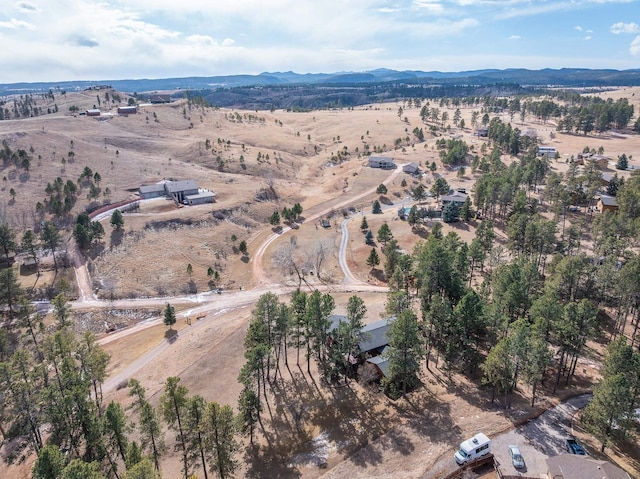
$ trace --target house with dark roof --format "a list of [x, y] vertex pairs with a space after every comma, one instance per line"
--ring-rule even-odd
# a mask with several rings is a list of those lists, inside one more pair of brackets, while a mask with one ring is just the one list
[[194, 179], [174, 181], [164, 180], [156, 184], [150, 185], [144, 185], [139, 188], [139, 194], [142, 199], [148, 199], [166, 196], [172, 199], [179, 204], [194, 205], [208, 203], [213, 203], [215, 199], [215, 193], [204, 189], [199, 188]]
[[358, 347], [361, 355], [366, 356], [374, 356], [379, 355], [382, 350], [388, 345], [389, 341], [387, 334], [391, 325], [395, 319], [395, 317], [382, 319], [366, 325], [361, 329], [362, 338], [358, 344]]
[[154, 198], [161, 197], [166, 195], [164, 184], [164, 182], [154, 184], [150, 185], [144, 185], [140, 186], [139, 190], [139, 194], [142, 199], [149, 199]]
[[460, 207], [465, 204], [468, 195], [457, 191], [453, 193], [454, 194], [441, 196], [441, 201], [443, 206], [449, 203], [455, 203]]
[[403, 172], [412, 175], [417, 175], [420, 173], [420, 169], [418, 163], [414, 162], [411, 162], [403, 166]]
[[396, 165], [391, 157], [386, 157], [370, 156], [367, 165], [372, 168], [391, 169], [395, 169]]
[[607, 186], [610, 184], [614, 177], [614, 174], [608, 173], [604, 172], [606, 173], [602, 173], [601, 178], [601, 183], [603, 186]]
[[597, 207], [599, 211], [603, 213], [606, 211], [615, 212], [618, 207], [617, 202], [615, 197], [606, 195], [600, 195], [597, 201]]
[[168, 94], [151, 94], [149, 98], [149, 102], [153, 104], [158, 104], [171, 103], [171, 96]]
[[590, 457], [582, 455], [564, 453], [546, 459], [547, 467], [547, 479], [631, 479], [631, 476], [619, 467], [607, 461], [594, 459]]

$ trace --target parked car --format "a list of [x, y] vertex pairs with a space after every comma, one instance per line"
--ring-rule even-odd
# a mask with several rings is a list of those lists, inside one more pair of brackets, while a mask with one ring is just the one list
[[525, 465], [523, 456], [521, 454], [518, 445], [509, 445], [508, 447], [512, 462], [513, 466], [518, 469], [519, 468], [524, 468]]
[[565, 443], [568, 452], [572, 454], [581, 455], [586, 455], [586, 452], [582, 445], [574, 438], [568, 438]]

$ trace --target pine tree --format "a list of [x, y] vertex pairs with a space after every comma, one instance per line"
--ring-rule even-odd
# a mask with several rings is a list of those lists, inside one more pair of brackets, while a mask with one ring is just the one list
[[370, 253], [366, 261], [367, 266], [371, 267], [372, 269], [379, 265], [380, 263], [380, 259], [378, 254], [376, 250], [376, 248], [372, 248]]
[[363, 216], [360, 226], [360, 231], [361, 229], [362, 233], [366, 233], [366, 232], [369, 228], [369, 226], [367, 221], [366, 216]]
[[393, 240], [393, 235], [389, 226], [386, 222], [384, 223], [383, 223], [378, 231], [376, 239], [384, 245], [386, 245], [392, 238]]
[[232, 410], [228, 405], [222, 406], [214, 402], [207, 404], [205, 412], [205, 434], [206, 454], [211, 469], [217, 472], [219, 478], [223, 479], [232, 478], [239, 465], [236, 456], [240, 448], [236, 438], [236, 427], [237, 422]]
[[119, 231], [120, 230], [124, 227], [124, 221], [123, 216], [120, 210], [116, 209], [112, 214], [110, 220], [110, 225], [115, 229]]
[[174, 307], [167, 303], [166, 307], [165, 307], [163, 319], [164, 324], [170, 328], [171, 329], [173, 325], [175, 325], [177, 320]]
[[388, 353], [389, 365], [388, 375], [384, 382], [388, 391], [392, 392], [399, 386], [403, 396], [407, 391], [418, 383], [418, 373], [420, 369], [420, 362], [425, 353], [422, 334], [415, 314], [410, 308], [400, 313], [395, 321], [391, 323], [388, 333], [389, 341], [389, 349]]

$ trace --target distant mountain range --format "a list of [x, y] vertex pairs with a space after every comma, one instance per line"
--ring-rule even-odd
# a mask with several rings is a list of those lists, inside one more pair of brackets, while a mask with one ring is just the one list
[[307, 74], [300, 74], [292, 72], [265, 72], [258, 75], [229, 75], [225, 76], [122, 80], [46, 82], [0, 84], [0, 96], [19, 94], [45, 92], [51, 89], [63, 89], [67, 91], [82, 90], [99, 85], [109, 85], [119, 91], [130, 93], [141, 93], [159, 91], [232, 89], [236, 87], [285, 86], [299, 85], [310, 86], [360, 86], [376, 84], [405, 83], [428, 85], [450, 85], [465, 86], [469, 85], [516, 84], [525, 87], [573, 87], [635, 86], [640, 85], [640, 69], [624, 70], [563, 68], [535, 70], [521, 69], [490, 69], [456, 72], [423, 71], [380, 69], [363, 72], [347, 72]]

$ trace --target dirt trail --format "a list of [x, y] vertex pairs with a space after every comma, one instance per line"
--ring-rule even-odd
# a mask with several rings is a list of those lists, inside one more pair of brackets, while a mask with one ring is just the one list
[[91, 299], [95, 300], [96, 298], [93, 292], [90, 276], [86, 264], [86, 260], [80, 251], [74, 239], [70, 239], [68, 249], [71, 252], [72, 262], [74, 269], [78, 290], [78, 301], [85, 302]]

